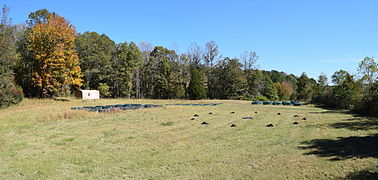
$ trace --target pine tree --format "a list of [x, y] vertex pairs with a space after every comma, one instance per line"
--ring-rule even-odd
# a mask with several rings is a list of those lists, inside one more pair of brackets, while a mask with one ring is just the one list
[[206, 92], [203, 84], [203, 80], [201, 74], [196, 68], [192, 68], [191, 71], [191, 79], [189, 84], [188, 91], [189, 99], [193, 99], [193, 100], [197, 99], [201, 99], [205, 98]]
[[266, 97], [270, 100], [277, 100], [278, 98], [278, 94], [277, 90], [269, 76], [265, 76], [264, 80], [265, 84], [262, 94], [262, 95]]

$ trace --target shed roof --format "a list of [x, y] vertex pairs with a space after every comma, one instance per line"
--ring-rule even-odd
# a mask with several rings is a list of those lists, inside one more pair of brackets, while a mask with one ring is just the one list
[[100, 92], [97, 90], [81, 90], [79, 91], [86, 92]]

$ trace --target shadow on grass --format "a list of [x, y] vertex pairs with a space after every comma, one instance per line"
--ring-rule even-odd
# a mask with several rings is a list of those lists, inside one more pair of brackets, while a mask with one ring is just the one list
[[63, 101], [61, 102], [71, 101], [69, 99], [61, 98], [53, 98], [55, 102], [56, 101]]
[[360, 137], [355, 136], [349, 137], [341, 137], [335, 140], [327, 139], [316, 139], [308, 141], [302, 142], [302, 146], [298, 148], [306, 150], [312, 150], [309, 152], [305, 153], [305, 155], [316, 155], [320, 157], [331, 157], [330, 161], [335, 161], [347, 159], [352, 158], [366, 158], [370, 157], [377, 158], [378, 156], [378, 134]]
[[360, 170], [362, 171], [353, 172], [349, 174], [345, 177], [344, 178], [340, 178], [340, 180], [377, 180], [378, 178], [378, 172], [372, 172], [368, 170]]
[[[325, 110], [327, 111], [315, 112], [309, 112], [312, 114], [331, 114], [338, 113], [345, 114], [349, 114], [353, 115], [353, 118], [346, 119], [336, 123], [330, 124], [330, 127], [337, 128], [343, 128], [351, 130], [373, 130], [378, 129], [378, 118], [361, 116], [350, 111], [346, 110], [334, 109], [329, 109], [329, 108]], [[327, 107], [316, 106], [324, 109]]]
[[310, 114], [331, 114], [338, 113], [349, 114], [353, 114], [352, 112], [347, 110], [333, 109], [327, 109], [326, 111], [314, 112], [310, 112]]
[[361, 117], [353, 117], [355, 118], [346, 119], [341, 122], [331, 124], [330, 126], [336, 128], [345, 128], [351, 130], [371, 130], [378, 129], [378, 120], [377, 118]]
[[[321, 157], [327, 157], [331, 161], [336, 161], [343, 160], [351, 158], [378, 158], [378, 134], [367, 136], [362, 136], [340, 137], [337, 139], [316, 139], [308, 141], [302, 142], [299, 148], [304, 150], [308, 150], [310, 151], [303, 154], [307, 155], [315, 155]], [[312, 114], [330, 114], [334, 113], [351, 114], [354, 116], [348, 119], [340, 120], [339, 122], [328, 124], [328, 127], [338, 128], [336, 129], [342, 128], [347, 129], [352, 131], [363, 130], [374, 130], [378, 129], [378, 118], [368, 117], [364, 117], [347, 110], [331, 109], [327, 109], [326, 107], [320, 107], [328, 110], [320, 112], [309, 112]], [[358, 180], [363, 180], [378, 179], [378, 171], [376, 170], [365, 169], [358, 171], [349, 173], [346, 177], [339, 179]]]

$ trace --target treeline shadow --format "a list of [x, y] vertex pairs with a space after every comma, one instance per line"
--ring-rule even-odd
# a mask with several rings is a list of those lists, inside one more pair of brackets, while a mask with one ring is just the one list
[[356, 117], [352, 118], [346, 119], [341, 122], [334, 123], [330, 125], [331, 127], [338, 128], [343, 128], [351, 130], [371, 130], [378, 129], [378, 120], [377, 118], [367, 117]]
[[54, 101], [59, 101], [63, 102], [70, 101], [69, 99], [61, 98], [53, 98]]
[[359, 171], [350, 173], [345, 177], [343, 178], [339, 178], [339, 180], [377, 180], [378, 178], [378, 172], [372, 172], [368, 170], [363, 170]]
[[333, 108], [325, 106], [316, 105], [315, 107], [322, 108], [320, 109], [324, 109], [327, 111], [315, 112], [309, 112], [312, 114], [330, 114], [335, 113], [350, 114], [354, 114], [354, 112], [351, 112], [353, 111], [337, 108]]
[[377, 158], [378, 156], [378, 134], [360, 137], [357, 136], [347, 137], [341, 137], [335, 140], [327, 139], [316, 139], [302, 142], [302, 145], [298, 148], [305, 150], [309, 150], [311, 151], [303, 154], [307, 155], [316, 155], [320, 157], [331, 157], [330, 161], [335, 161], [347, 159], [356, 157], [357, 158], [366, 158], [370, 157]]
[[[302, 142], [299, 148], [305, 150], [310, 150], [303, 154], [307, 155], [316, 155], [316, 156], [329, 158], [330, 161], [336, 161], [343, 160], [351, 158], [378, 158], [378, 134], [373, 134], [375, 135], [363, 136], [340, 137], [336, 139], [316, 139]], [[378, 118], [370, 117], [366, 117], [356, 114], [351, 111], [336, 109], [330, 109], [326, 107], [320, 107], [327, 110], [326, 111], [318, 112], [309, 112], [315, 114], [331, 114], [338, 113], [347, 114], [351, 114], [354, 116], [352, 118], [344, 119], [338, 122], [326, 125], [329, 127], [340, 129], [341, 128], [347, 129], [352, 131], [363, 130], [374, 130], [378, 129]], [[349, 173], [348, 175], [344, 177], [338, 179], [359, 180], [363, 180], [378, 179], [378, 171], [371, 171], [368, 169], [358, 171]]]
[[326, 109], [326, 111], [316, 112], [309, 112], [312, 114], [331, 114], [338, 113], [345, 114], [349, 114], [353, 115], [353, 118], [350, 118], [342, 120], [342, 122], [339, 122], [331, 124], [328, 126], [335, 128], [343, 128], [351, 130], [371, 130], [378, 129], [378, 118], [372, 117], [368, 117], [360, 115], [348, 110], [336, 109], [329, 108], [322, 106], [316, 106], [321, 108]]

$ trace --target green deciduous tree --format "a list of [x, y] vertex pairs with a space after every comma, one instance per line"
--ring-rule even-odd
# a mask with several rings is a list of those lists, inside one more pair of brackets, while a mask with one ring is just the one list
[[259, 57], [260, 56], [257, 56], [256, 52], [252, 51], [246, 52], [248, 51], [244, 51], [240, 56], [241, 63], [243, 64], [244, 75], [245, 75], [247, 82], [246, 92], [246, 96], [250, 97], [254, 96], [254, 91], [256, 91], [252, 88], [254, 87], [248, 86], [253, 83], [251, 78], [253, 73], [254, 73], [254, 69], [256, 69], [256, 63]]
[[213, 71], [214, 67], [217, 63], [218, 54], [219, 54], [218, 48], [217, 44], [213, 41], [211, 41], [206, 43], [206, 47], [203, 56], [204, 61], [207, 86], [207, 93], [209, 97], [210, 98], [214, 98], [213, 95], [215, 79]]
[[366, 57], [359, 63], [358, 72], [362, 75], [362, 79], [368, 81], [366, 82], [370, 85], [373, 84], [374, 81], [376, 77], [376, 75], [378, 71], [378, 66], [373, 57]]
[[312, 95], [313, 95], [314, 85], [315, 83], [309, 78], [308, 77], [305, 73], [301, 73], [303, 74], [298, 78], [297, 87], [297, 96], [298, 100], [305, 101], [311, 101]]
[[378, 81], [371, 85], [370, 92], [371, 95], [365, 95], [360, 103], [359, 101], [358, 104], [358, 105], [355, 110], [359, 113], [366, 115], [377, 117], [378, 117]]
[[54, 12], [51, 12], [46, 9], [42, 9], [38, 10], [29, 14], [28, 19], [26, 22], [30, 27], [32, 27], [38, 24], [44, 23], [48, 23], [48, 19], [50, 15], [58, 15]]
[[153, 88], [152, 95], [153, 98], [173, 98], [178, 97], [178, 92], [180, 88], [180, 83], [179, 76], [178, 56], [174, 50], [170, 50], [160, 46], [156, 46], [150, 55], [150, 64], [155, 68], [150, 69], [154, 79], [150, 84], [151, 84]]
[[346, 75], [345, 73], [345, 78], [342, 82], [342, 83], [335, 87], [332, 94], [333, 98], [334, 107], [348, 109], [352, 109], [353, 107], [354, 106], [360, 102], [361, 102], [362, 97], [361, 90], [362, 92], [362, 87], [360, 82], [354, 80], [353, 76], [348, 73]]
[[318, 84], [322, 87], [324, 87], [328, 85], [328, 79], [326, 75], [327, 74], [321, 73], [318, 78]]
[[322, 102], [328, 103], [328, 100], [327, 100], [329, 93], [328, 80], [327, 76], [323, 73], [321, 73], [318, 77], [317, 83], [313, 89], [314, 89], [312, 101], [314, 103], [322, 104]]
[[343, 70], [340, 70], [336, 72], [332, 75], [332, 83], [336, 84], [337, 85], [341, 84], [346, 78], [346, 77], [349, 73], [347, 71]]
[[138, 69], [137, 70], [138, 75], [135, 80], [136, 82], [136, 97], [139, 98], [144, 97], [148, 97], [148, 95], [150, 92], [150, 83], [148, 80], [151, 78], [147, 75], [149, 74], [151, 69], [146, 65], [151, 61], [149, 60], [150, 56], [151, 51], [152, 53], [153, 48], [151, 44], [147, 42], [141, 42], [138, 47], [139, 47], [140, 50], [142, 55], [142, 59]]
[[141, 60], [142, 58], [141, 53], [135, 43], [131, 42], [132, 43], [128, 43], [124, 42], [126, 43], [121, 43], [117, 45], [115, 56], [113, 62], [113, 72], [112, 70], [113, 78], [112, 76], [113, 95], [116, 97], [127, 96], [129, 99], [133, 93], [134, 83], [134, 78], [135, 70], [140, 67]]
[[19, 103], [23, 97], [22, 90], [18, 87], [15, 84], [13, 73], [13, 69], [15, 66], [17, 59], [16, 50], [15, 27], [11, 25], [10, 21], [8, 17], [8, 13], [9, 9], [5, 6], [4, 6], [0, 14], [2, 18], [0, 24], [0, 107], [6, 107], [10, 105]]
[[275, 86], [277, 90], [278, 96], [280, 100], [290, 100], [291, 94], [292, 96], [293, 90], [292, 85], [288, 82], [284, 81], [286, 82], [281, 83], [277, 82], [278, 83], [274, 83]]
[[251, 97], [254, 98], [252, 97], [262, 96], [262, 92], [265, 87], [264, 77], [265, 77], [263, 73], [259, 70], [253, 70], [250, 75], [247, 77], [248, 81], [248, 90]]
[[217, 93], [218, 92], [217, 98], [227, 99], [240, 99], [242, 95], [246, 92], [245, 85], [246, 85], [246, 81], [243, 70], [241, 69], [242, 65], [236, 58], [232, 59], [225, 57], [219, 64], [217, 68], [218, 68], [218, 81], [217, 85], [219, 86]]
[[110, 87], [105, 83], [99, 83], [97, 88], [99, 91], [102, 97], [110, 97], [112, 94], [111, 90], [110, 92]]
[[79, 35], [75, 42], [75, 48], [78, 53], [80, 61], [80, 66], [84, 74], [84, 87], [87, 89], [96, 89], [99, 83], [106, 83], [110, 84], [113, 70], [112, 65], [112, 61], [115, 51], [115, 44], [108, 36], [104, 34], [100, 35], [95, 32], [86, 32]]

